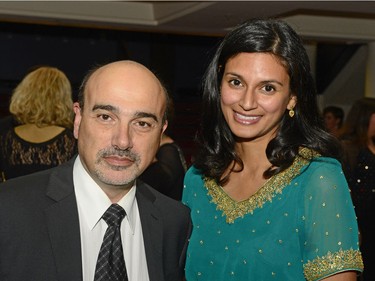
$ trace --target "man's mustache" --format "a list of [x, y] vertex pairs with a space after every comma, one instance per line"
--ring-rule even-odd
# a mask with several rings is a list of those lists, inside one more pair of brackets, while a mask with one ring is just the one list
[[137, 154], [133, 152], [129, 149], [125, 149], [125, 150], [115, 148], [111, 148], [109, 149], [105, 149], [100, 151], [99, 153], [99, 157], [108, 157], [113, 156], [124, 157], [128, 158], [133, 161], [137, 161], [139, 159], [138, 154]]

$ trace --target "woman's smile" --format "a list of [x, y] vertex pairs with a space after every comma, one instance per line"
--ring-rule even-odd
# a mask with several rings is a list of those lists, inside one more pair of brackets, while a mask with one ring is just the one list
[[234, 117], [235, 121], [244, 125], [251, 125], [256, 123], [261, 119], [261, 115], [247, 115], [241, 114], [237, 112], [234, 112]]

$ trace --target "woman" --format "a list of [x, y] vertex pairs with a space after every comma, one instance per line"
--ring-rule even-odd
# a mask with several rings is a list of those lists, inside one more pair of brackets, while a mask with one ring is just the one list
[[346, 121], [343, 126], [342, 142], [345, 149], [344, 171], [350, 187], [361, 234], [361, 250], [363, 257], [365, 268], [363, 275], [363, 281], [374, 280], [375, 276], [375, 270], [374, 266], [375, 260], [375, 226], [373, 222], [375, 211], [375, 116], [375, 98], [364, 97], [358, 100], [354, 103], [349, 112]]
[[191, 210], [194, 227], [188, 249], [186, 269], [186, 281], [197, 280], [338, 280], [355, 281], [357, 271], [362, 271], [363, 265], [358, 246], [358, 233], [355, 215], [347, 183], [337, 159], [340, 153], [337, 141], [325, 131], [322, 119], [317, 106], [314, 81], [310, 72], [309, 60], [300, 38], [286, 23], [276, 20], [251, 20], [236, 28], [227, 35], [218, 48], [204, 78], [203, 109], [202, 123], [198, 136], [200, 150], [193, 165], [186, 174], [183, 201]]
[[72, 133], [73, 119], [73, 106], [71, 85], [68, 79], [64, 73], [58, 69], [53, 67], [40, 67], [27, 74], [14, 91], [12, 95], [9, 109], [11, 113], [17, 121], [17, 125], [2, 133], [0, 137], [1, 148], [0, 149], [2, 181], [12, 178], [28, 174], [56, 166], [65, 162], [71, 158], [77, 152], [76, 141]]

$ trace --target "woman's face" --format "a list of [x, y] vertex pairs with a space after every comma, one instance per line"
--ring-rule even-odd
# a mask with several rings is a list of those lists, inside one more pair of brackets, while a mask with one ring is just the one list
[[285, 68], [274, 55], [266, 53], [241, 53], [228, 60], [225, 66], [223, 77], [221, 84], [221, 106], [224, 117], [232, 132], [237, 138], [249, 140], [264, 140], [267, 142], [273, 138], [279, 126], [286, 109], [291, 109], [295, 107], [296, 101], [296, 97], [290, 94], [290, 78]]

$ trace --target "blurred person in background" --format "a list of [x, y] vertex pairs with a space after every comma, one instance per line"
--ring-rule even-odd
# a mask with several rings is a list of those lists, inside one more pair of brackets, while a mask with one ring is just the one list
[[327, 130], [330, 133], [336, 137], [339, 137], [340, 131], [341, 128], [344, 120], [344, 113], [343, 109], [337, 106], [328, 106], [323, 109], [323, 113], [324, 123]]
[[168, 128], [172, 127], [174, 116], [174, 106], [173, 101], [170, 97], [168, 104], [167, 113], [168, 127], [162, 136], [159, 149], [153, 162], [143, 173], [140, 177], [142, 180], [160, 192], [176, 200], [182, 200], [183, 182], [187, 167], [185, 156], [181, 148], [173, 138], [169, 134]]
[[2, 181], [57, 166], [71, 159], [77, 153], [77, 147], [76, 140], [73, 135], [73, 118], [74, 114], [73, 110], [72, 91], [70, 82], [66, 75], [60, 70], [54, 67], [43, 66], [31, 71], [26, 75], [13, 92], [10, 103], [9, 111], [16, 122], [15, 126], [9, 126], [9, 128], [1, 133], [0, 138], [1, 147], [0, 150], [0, 163], [1, 177]]
[[348, 181], [356, 211], [361, 238], [361, 251], [363, 256], [365, 268], [363, 275], [363, 280], [368, 281], [375, 280], [375, 224], [373, 223], [375, 214], [375, 117], [375, 98], [370, 98], [366, 97], [358, 100], [354, 103], [349, 111], [345, 122], [343, 125], [341, 138], [345, 154], [343, 168]]

